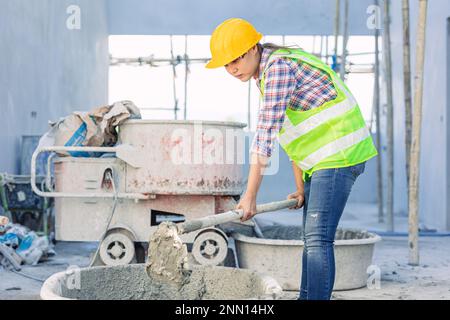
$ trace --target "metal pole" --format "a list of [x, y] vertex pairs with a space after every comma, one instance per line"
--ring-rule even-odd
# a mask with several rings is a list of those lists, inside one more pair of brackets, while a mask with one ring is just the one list
[[323, 49], [324, 45], [323, 44], [323, 39], [324, 41], [323, 35], [320, 35], [320, 58], [322, 61], [323, 55]]
[[340, 71], [340, 76], [343, 81], [345, 81], [346, 69], [346, 56], [348, 37], [348, 21], [349, 1], [345, 0], [344, 7], [344, 25], [343, 40], [342, 53]]
[[[375, 31], [375, 67], [374, 82], [375, 86], [374, 91], [374, 102], [376, 113], [376, 145], [379, 155], [377, 158], [377, 189], [378, 211], [378, 221], [383, 224], [384, 218], [383, 207], [384, 203], [383, 198], [383, 184], [382, 165], [381, 130], [380, 99], [380, 79], [379, 56], [379, 35], [378, 22]], [[375, 5], [378, 6], [379, 2], [378, 0], [375, 0]]]
[[388, 144], [387, 160], [387, 230], [391, 232], [394, 231], [394, 218], [393, 214], [394, 192], [393, 188], [394, 186], [394, 165], [393, 142], [393, 119], [394, 115], [393, 110], [393, 100], [392, 77], [392, 67], [390, 35], [390, 19], [389, 12], [390, 0], [384, 0], [384, 46], [383, 50], [385, 53], [384, 57], [386, 72], [385, 70], [386, 78], [387, 102], [387, 146]]
[[184, 120], [187, 120], [187, 96], [188, 78], [189, 70], [188, 53], [188, 37], [189, 36], [185, 35], [185, 75], [184, 94]]
[[315, 34], [314, 36], [313, 34], [313, 39], [312, 50], [312, 54], [316, 53], [315, 52], [316, 38]]
[[[177, 78], [176, 71], [176, 66], [175, 62], [172, 62], [173, 76], [173, 84], [174, 104], [174, 119], [177, 120], [178, 102], [177, 94], [176, 89], [176, 76]], [[173, 38], [171, 34], [170, 39], [170, 47], [171, 59], [174, 61], [175, 58], [173, 50]]]
[[[114, 66], [122, 64], [129, 65], [133, 64], [137, 64], [140, 66], [146, 64], [152, 67], [157, 67], [161, 66], [156, 63], [169, 63], [170, 65], [180, 63], [187, 60], [185, 57], [169, 58], [171, 59], [165, 58], [155, 58], [152, 56], [147, 57], [129, 58], [116, 58], [112, 57], [110, 63], [111, 66]], [[188, 63], [204, 63], [208, 62], [211, 58], [188, 58]]]
[[[410, 164], [411, 142], [412, 111], [411, 84], [410, 38], [409, 6], [409, 0], [402, 0], [403, 26], [403, 60], [404, 90], [405, 112], [405, 150], [406, 168], [406, 172], [407, 186], [409, 186], [410, 174]], [[409, 187], [408, 189], [408, 200], [409, 198]]]
[[248, 86], [248, 102], [247, 119], [247, 123], [248, 127], [247, 127], [250, 132], [251, 128], [251, 81], [248, 81], [249, 85]]
[[336, 0], [336, 9], [334, 34], [335, 38], [334, 45], [334, 56], [336, 63], [337, 66], [338, 64], [337, 60], [338, 54], [338, 41], [340, 22], [340, 0]]
[[427, 0], [419, 0], [419, 19], [417, 32], [416, 59], [414, 93], [414, 107], [412, 129], [411, 162], [410, 182], [409, 186], [410, 190], [409, 211], [409, 235], [408, 239], [409, 245], [409, 265], [419, 265], [419, 251], [418, 234], [419, 188], [420, 160], [420, 139], [421, 129], [422, 107], [425, 50], [426, 30]]

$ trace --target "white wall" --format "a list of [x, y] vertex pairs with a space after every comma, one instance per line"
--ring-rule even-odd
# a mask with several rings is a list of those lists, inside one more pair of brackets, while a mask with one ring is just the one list
[[[228, 18], [237, 17], [247, 19], [253, 23], [255, 27], [265, 34], [277, 35], [281, 34], [290, 35], [318, 35], [333, 34], [335, 7], [335, 0], [322, 0], [318, 1], [304, 0], [200, 0], [154, 0], [150, 1], [136, 0], [108, 0], [110, 33], [114, 35], [145, 35], [171, 34], [210, 35], [216, 25]], [[366, 10], [373, 0], [350, 0], [349, 25], [350, 34], [363, 35], [369, 32], [366, 26], [367, 15]]]
[[[46, 132], [48, 120], [55, 120], [76, 110], [87, 110], [107, 103], [108, 63], [108, 32], [105, 0], [0, 0], [0, 126], [1, 130], [0, 139], [0, 172], [17, 173], [20, 155], [20, 135], [39, 135]], [[78, 5], [81, 10], [81, 30], [69, 30], [66, 26], [66, 21], [70, 16], [66, 11], [69, 5]]]

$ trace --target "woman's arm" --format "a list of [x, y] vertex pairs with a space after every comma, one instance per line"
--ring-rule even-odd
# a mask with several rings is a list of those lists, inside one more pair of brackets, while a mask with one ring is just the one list
[[262, 155], [256, 153], [252, 153], [251, 158], [251, 162], [247, 185], [247, 189], [236, 208], [244, 210], [244, 217], [240, 220], [245, 221], [253, 217], [256, 213], [256, 197], [261, 183], [263, 178], [263, 174], [266, 167], [268, 163], [269, 158]]
[[263, 177], [263, 173], [273, 150], [274, 141], [284, 122], [285, 112], [296, 83], [295, 78], [292, 73], [289, 66], [284, 59], [278, 59], [272, 63], [266, 73], [263, 104], [259, 113], [256, 131], [251, 150], [251, 161], [250, 170], [248, 178], [247, 190], [236, 208], [244, 210], [244, 215], [242, 221], [248, 220], [256, 214], [256, 197]]
[[293, 161], [292, 160], [292, 165], [294, 174], [297, 191], [301, 191], [304, 192], [304, 191], [303, 173], [300, 167]]
[[297, 191], [289, 195], [288, 194], [288, 199], [298, 199], [298, 204], [292, 209], [298, 209], [302, 207], [304, 203], [304, 190], [303, 173], [301, 169], [296, 163], [292, 161], [292, 166], [294, 174]]

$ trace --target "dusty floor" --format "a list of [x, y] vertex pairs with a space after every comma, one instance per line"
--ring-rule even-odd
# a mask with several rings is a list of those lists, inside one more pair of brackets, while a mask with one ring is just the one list
[[[71, 266], [86, 267], [89, 263], [89, 255], [96, 250], [96, 243], [78, 243], [58, 242], [55, 247], [56, 254], [52, 259], [34, 266], [22, 266], [22, 273], [38, 279], [44, 280], [55, 273], [66, 270]], [[0, 269], [0, 300], [11, 299], [39, 299], [39, 294], [42, 283], [33, 279], [29, 279], [20, 275]]]
[[[421, 262], [419, 267], [412, 267], [407, 265], [407, 239], [403, 237], [384, 238], [376, 247], [374, 257], [374, 264], [380, 267], [381, 273], [380, 289], [371, 289], [365, 288], [348, 291], [340, 291], [333, 294], [333, 299], [450, 299], [450, 256], [448, 248], [450, 247], [450, 237], [439, 238], [435, 237], [422, 238], [420, 242], [421, 254]], [[82, 267], [87, 265], [89, 261], [89, 254], [95, 250], [95, 244], [89, 243], [75, 243], [59, 242], [56, 246], [57, 255], [51, 260], [36, 266], [27, 266], [23, 268], [22, 272], [37, 278], [44, 279], [57, 272], [66, 270], [69, 266], [74, 265]], [[0, 274], [0, 300], [11, 299], [39, 299], [39, 294], [41, 283], [35, 280], [29, 279], [13, 273], [2, 270]], [[298, 292], [285, 292], [284, 299], [296, 299]]]
[[[433, 237], [423, 237], [420, 241], [420, 266], [414, 267], [408, 265], [407, 237], [390, 237], [384, 239], [376, 245], [374, 255], [373, 264], [380, 268], [381, 278], [379, 289], [375, 288], [372, 289], [364, 288], [346, 291], [337, 291], [333, 293], [333, 299], [342, 300], [362, 299], [381, 300], [407, 300], [450, 299], [450, 254], [448, 249], [450, 245], [450, 237], [441, 238]], [[285, 292], [284, 299], [291, 299], [297, 297], [298, 292]]]
[[[383, 237], [383, 240], [376, 245], [374, 255], [373, 264], [380, 268], [381, 278], [379, 289], [371, 289], [365, 288], [347, 291], [333, 292], [333, 299], [450, 299], [450, 237], [420, 237], [420, 266], [414, 267], [408, 265], [408, 250], [406, 237]], [[76, 243], [58, 242], [55, 249], [58, 254], [47, 262], [34, 266], [24, 266], [22, 272], [35, 278], [44, 279], [57, 272], [64, 271], [70, 266], [84, 267], [88, 265], [90, 255], [96, 248], [96, 243]], [[0, 300], [11, 299], [39, 299], [39, 292], [42, 283], [4, 270], [0, 269]], [[341, 220], [340, 226], [363, 228], [374, 230], [384, 230], [385, 226], [376, 222], [376, 207], [356, 204], [347, 206], [346, 211]], [[287, 211], [280, 213], [270, 213], [260, 218], [269, 220], [273, 218], [278, 222], [289, 224], [301, 223], [299, 211]], [[396, 217], [397, 231], [404, 231], [407, 225], [406, 217]], [[298, 292], [285, 292], [283, 299], [297, 299]]]

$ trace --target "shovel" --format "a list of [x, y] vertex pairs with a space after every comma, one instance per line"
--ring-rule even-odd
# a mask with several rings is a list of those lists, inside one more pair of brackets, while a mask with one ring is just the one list
[[[216, 225], [234, 221], [242, 218], [244, 214], [243, 210], [232, 210], [227, 212], [189, 221], [179, 224], [175, 224], [168, 222], [163, 222], [152, 235], [149, 242], [148, 259], [146, 267], [147, 274], [152, 278], [159, 278], [166, 281], [180, 284], [184, 283], [189, 275], [187, 260], [187, 249], [180, 238], [179, 235], [210, 227]], [[287, 200], [258, 205], [256, 206], [256, 214], [267, 212], [275, 211], [292, 207], [296, 205], [298, 201], [294, 199]]]
[[[192, 232], [201, 229], [211, 227], [215, 225], [221, 224], [234, 221], [239, 219], [243, 217], [244, 213], [242, 210], [232, 210], [224, 213], [217, 214], [185, 222], [177, 225], [179, 235]], [[263, 204], [256, 206], [256, 214], [275, 211], [292, 207], [296, 205], [298, 201], [295, 199], [286, 200]]]

